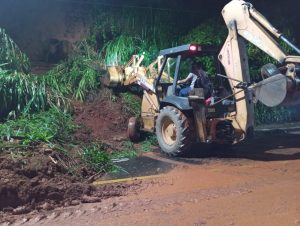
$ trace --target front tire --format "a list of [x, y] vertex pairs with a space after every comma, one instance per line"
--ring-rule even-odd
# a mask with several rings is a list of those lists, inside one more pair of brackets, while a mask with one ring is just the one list
[[167, 106], [162, 109], [159, 114], [156, 123], [156, 134], [158, 142], [160, 147], [163, 152], [170, 156], [181, 156], [185, 154], [191, 147], [195, 141], [194, 136], [194, 127], [191, 122], [191, 120], [184, 115], [181, 111], [176, 108], [171, 106]]
[[140, 120], [135, 117], [131, 117], [129, 120], [128, 125], [127, 134], [129, 138], [132, 142], [136, 142], [140, 140], [141, 136], [140, 125]]

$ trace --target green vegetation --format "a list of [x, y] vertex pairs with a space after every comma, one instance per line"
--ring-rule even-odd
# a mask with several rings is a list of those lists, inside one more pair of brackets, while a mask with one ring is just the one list
[[196, 43], [214, 45], [223, 45], [224, 42], [227, 35], [227, 30], [223, 23], [213, 20], [209, 20], [202, 23], [198, 26], [194, 28], [181, 39], [182, 43]]
[[[86, 42], [80, 42], [71, 57], [65, 62], [59, 65], [45, 75], [39, 76], [24, 73], [24, 71], [19, 71], [19, 68], [25, 67], [23, 64], [17, 65], [13, 68], [7, 69], [6, 65], [0, 67], [0, 100], [2, 104], [0, 111], [0, 117], [2, 120], [8, 116], [11, 117], [15, 117], [23, 113], [32, 113], [46, 110], [50, 107], [57, 106], [66, 110], [70, 109], [70, 104], [69, 99], [72, 98], [83, 101], [91, 90], [96, 90], [99, 86], [100, 82], [99, 73], [99, 64], [97, 61], [97, 54], [88, 46]], [[13, 63], [16, 59], [14, 58], [4, 58]], [[7, 55], [10, 57], [14, 57], [16, 55]], [[3, 58], [0, 62], [5, 62]], [[20, 56], [24, 56], [21, 52]]]
[[158, 145], [156, 136], [153, 134], [149, 134], [149, 135], [147, 134], [144, 141], [142, 141], [141, 146], [141, 150], [145, 152], [149, 152], [153, 150], [153, 146], [157, 146]]
[[112, 154], [112, 158], [116, 160], [124, 158], [132, 158], [137, 156], [138, 155], [137, 151], [134, 146], [132, 142], [130, 141], [124, 141], [122, 144], [123, 150], [118, 152], [113, 152]]
[[48, 105], [47, 100], [47, 95], [46, 90], [45, 83], [41, 82], [39, 78], [35, 76], [31, 76], [20, 72], [14, 71], [2, 70], [0, 67], [0, 100], [1, 104], [0, 115], [0, 119], [9, 116], [15, 116], [23, 112], [27, 113], [40, 111], [46, 109]]
[[140, 49], [142, 41], [140, 39], [128, 36], [122, 35], [106, 43], [102, 50], [105, 54], [104, 56], [104, 60], [106, 65], [121, 65], [127, 63], [133, 54], [142, 54], [141, 49]]
[[31, 68], [29, 60], [27, 56], [21, 52], [17, 45], [16, 44], [6, 33], [4, 29], [0, 28], [0, 47], [1, 45], [0, 52], [0, 66], [2, 69], [11, 70], [15, 70], [19, 72], [23, 72], [26, 73], [30, 72], [30, 68]]
[[44, 142], [48, 143], [55, 142], [66, 142], [71, 140], [70, 134], [78, 127], [73, 123], [70, 115], [63, 112], [57, 108], [53, 108], [48, 111], [34, 114], [25, 114], [17, 119], [13, 120], [8, 120], [6, 123], [0, 124], [0, 139], [8, 141], [14, 139], [20, 140], [21, 144], [32, 144], [38, 142]]
[[[29, 74], [30, 68], [29, 60], [18, 48], [3, 30], [0, 30], [0, 42], [1, 46], [0, 57], [0, 98], [2, 105], [0, 111], [0, 119], [6, 123], [0, 124], [0, 136], [1, 148], [17, 149], [30, 146], [33, 147], [41, 143], [45, 143], [53, 149], [58, 151], [63, 159], [61, 162], [71, 173], [76, 171], [76, 162], [69, 153], [72, 148], [63, 144], [72, 143], [72, 134], [78, 126], [73, 123], [71, 115], [62, 110], [69, 110], [71, 98], [83, 101], [91, 90], [97, 89], [100, 83], [98, 74], [99, 66], [97, 62], [97, 54], [84, 42], [79, 43], [76, 48], [73, 55], [65, 62], [59, 65], [47, 74], [38, 76]], [[93, 148], [89, 146], [83, 149], [84, 161], [95, 171], [103, 170], [100, 166], [107, 171], [108, 167], [108, 159], [104, 154], [101, 158], [101, 149], [99, 149], [99, 155], [96, 154], [96, 147]], [[98, 166], [94, 161], [100, 161]]]
[[5, 30], [0, 28], [0, 99], [1, 103], [0, 116], [1, 121], [8, 116], [13, 117], [23, 112], [33, 112], [47, 109], [47, 97], [45, 84], [36, 77], [28, 74], [30, 71], [30, 64], [29, 60], [25, 54], [23, 54], [15, 43], [5, 32]]
[[[182, 43], [198, 43], [208, 45], [212, 45], [221, 46], [226, 38], [227, 34], [227, 31], [225, 26], [217, 21], [207, 20], [209, 21], [204, 22], [195, 28], [193, 29], [186, 35], [182, 38]], [[213, 57], [209, 56], [201, 56], [203, 57], [199, 57], [199, 59], [202, 63], [205, 69], [212, 78], [216, 73], [215, 62]]]
[[113, 169], [113, 164], [111, 160], [111, 156], [107, 153], [106, 149], [103, 144], [95, 143], [83, 148], [82, 152], [82, 156], [83, 160], [87, 163], [88, 166], [97, 172], [105, 172], [109, 171]]
[[124, 103], [123, 108], [125, 112], [128, 112], [132, 114], [137, 117], [140, 116], [141, 110], [141, 102], [139, 98], [135, 95], [129, 92], [125, 92], [120, 94], [122, 99]]
[[[297, 113], [295, 109], [283, 107], [276, 107], [270, 108], [258, 102], [255, 106], [255, 120], [256, 124], [278, 123], [283, 122], [289, 122], [295, 120], [297, 117]], [[260, 72], [262, 66], [268, 63], [272, 63], [278, 66], [278, 64], [275, 60], [258, 48], [252, 44], [248, 44], [247, 47], [249, 61], [250, 73], [252, 81], [259, 82], [262, 78]], [[283, 49], [287, 54], [292, 50], [284, 43], [280, 43]], [[291, 32], [289, 31], [284, 32], [290, 36], [291, 36]]]
[[86, 42], [80, 42], [77, 46], [72, 56], [65, 62], [52, 69], [48, 74], [43, 77], [46, 85], [50, 88], [53, 96], [58, 98], [59, 101], [63, 100], [63, 97], [69, 97], [74, 98], [81, 101], [85, 100], [86, 96], [89, 91], [94, 90], [98, 88], [100, 83], [98, 70], [99, 68], [99, 64], [97, 61], [97, 54], [88, 46]]
[[283, 107], [279, 107], [269, 108], [259, 103], [258, 102], [255, 106], [255, 116], [256, 124], [267, 124], [271, 122], [275, 123], [279, 123], [288, 122], [295, 120], [297, 117], [295, 109], [291, 109]]

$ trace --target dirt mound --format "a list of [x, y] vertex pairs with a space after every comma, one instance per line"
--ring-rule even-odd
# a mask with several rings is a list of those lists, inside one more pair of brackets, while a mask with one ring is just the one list
[[[89, 170], [81, 158], [78, 158], [78, 149], [76, 155], [72, 156], [72, 153], [65, 154], [51, 149], [46, 145], [40, 144], [40, 145], [28, 148], [16, 149], [6, 151], [0, 150], [0, 223], [8, 220], [14, 215], [25, 214], [33, 210], [40, 211], [47, 211], [62, 206], [76, 205], [81, 203], [92, 202], [98, 202], [107, 197], [122, 195], [127, 192], [128, 185], [124, 186], [110, 185], [112, 186], [94, 186], [89, 183], [95, 179], [95, 175], [100, 176], [93, 171]], [[74, 103], [74, 121], [81, 126], [75, 134], [75, 139], [82, 143], [89, 143], [95, 141], [100, 141], [106, 144], [113, 150], [122, 149], [122, 140], [126, 140], [127, 121], [131, 114], [124, 109], [122, 98], [112, 94], [111, 90], [102, 87], [99, 93], [90, 95], [88, 103]]]
[[70, 173], [70, 168], [65, 167], [55, 160], [64, 156], [59, 157], [59, 153], [39, 147], [35, 150], [15, 152], [1, 152], [0, 159], [0, 223], [10, 218], [8, 216], [23, 214], [30, 212], [33, 210], [40, 211], [46, 211], [61, 206], [77, 205], [81, 203], [98, 202], [104, 198], [123, 195], [129, 187], [113, 185], [109, 186], [94, 186], [88, 183], [95, 173], [85, 168], [86, 165], [78, 163], [77, 170], [82, 175]]
[[107, 143], [111, 144], [115, 144], [120, 141], [126, 139], [127, 124], [130, 114], [124, 110], [124, 106], [121, 98], [112, 94], [112, 91], [106, 88], [102, 88], [100, 93], [92, 97], [92, 100], [87, 103], [74, 103], [75, 108], [74, 121], [81, 126], [75, 135], [76, 139], [87, 142], [94, 140], [100, 140]]

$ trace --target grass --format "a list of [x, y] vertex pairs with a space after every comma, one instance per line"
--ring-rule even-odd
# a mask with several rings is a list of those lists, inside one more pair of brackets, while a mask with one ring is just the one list
[[8, 116], [15, 116], [23, 112], [27, 113], [31, 112], [35, 112], [44, 110], [48, 107], [47, 98], [47, 94], [46, 90], [45, 83], [41, 82], [37, 77], [24, 74], [20, 72], [14, 71], [14, 72], [0, 69], [0, 99], [1, 105], [0, 114], [0, 118], [4, 118]]
[[48, 73], [44, 78], [46, 84], [51, 90], [51, 92], [57, 96], [73, 98], [77, 100], [84, 101], [88, 93], [92, 90], [99, 88], [100, 82], [100, 76], [98, 71], [100, 67], [99, 63], [97, 63], [97, 57], [95, 52], [89, 47], [85, 41], [83, 41], [78, 45], [76, 50], [72, 56], [65, 62], [59, 65]]
[[114, 169], [113, 164], [111, 158], [112, 157], [108, 154], [104, 145], [99, 143], [94, 143], [82, 149], [82, 158], [90, 168], [97, 172], [106, 172], [110, 171]]
[[70, 110], [70, 99], [73, 98], [77, 100], [84, 101], [90, 91], [99, 88], [100, 81], [99, 70], [100, 66], [97, 60], [97, 55], [88, 45], [85, 41], [80, 42], [76, 47], [73, 54], [66, 62], [62, 63], [45, 75], [41, 76], [36, 76], [29, 74], [30, 66], [28, 58], [21, 52], [15, 44], [1, 28], [0, 31], [0, 42], [1, 46], [0, 53], [0, 100], [1, 104], [0, 115], [0, 120], [4, 121], [7, 117], [12, 118], [24, 113], [33, 113], [47, 110], [50, 107], [57, 106], [66, 110]]
[[147, 134], [145, 139], [146, 140], [142, 141], [141, 146], [141, 150], [144, 152], [149, 152], [153, 150], [153, 146], [157, 146], [158, 145], [156, 135], [154, 134]]
[[115, 65], [123, 65], [127, 63], [131, 58], [133, 54], [140, 55], [144, 54], [143, 64], [148, 65], [154, 61], [158, 55], [159, 49], [156, 43], [147, 39], [138, 37], [140, 36], [120, 35], [105, 44], [100, 53], [100, 58], [103, 63], [108, 66]]
[[8, 121], [0, 125], [0, 136], [1, 140], [6, 141], [10, 141], [11, 139], [15, 139], [20, 140], [20, 144], [30, 144], [40, 142], [44, 142], [48, 143], [55, 142], [67, 142], [71, 140], [71, 134], [77, 127], [72, 121], [71, 116], [63, 112], [57, 108], [51, 108], [49, 111], [32, 114], [27, 114], [23, 115], [17, 119]]
[[133, 158], [138, 156], [137, 150], [135, 148], [132, 142], [130, 141], [125, 141], [122, 143], [123, 149], [122, 151], [114, 152], [111, 154], [112, 158], [116, 160], [124, 158]]
[[103, 54], [104, 54], [105, 64], [110, 66], [113, 65], [121, 65], [127, 63], [133, 54], [137, 54], [138, 49], [140, 40], [137, 38], [132, 37], [123, 35], [120, 36], [106, 43], [102, 50]]
[[122, 145], [124, 149], [121, 151], [115, 151], [111, 153], [108, 153], [108, 151], [105, 145], [101, 143], [94, 143], [87, 146], [83, 147], [81, 153], [81, 157], [86, 163], [88, 167], [99, 173], [108, 172], [118, 172], [124, 170], [123, 168], [115, 164], [116, 162], [121, 161], [123, 160], [121, 159], [133, 158], [138, 156], [138, 152], [137, 151], [134, 147], [132, 142], [128, 141], [123, 141]]
[[13, 69], [7, 69], [5, 61], [0, 57], [0, 63], [3, 67], [0, 67], [0, 98], [1, 104], [0, 115], [0, 119], [16, 117], [23, 113], [33, 113], [47, 110], [50, 107], [56, 106], [62, 108], [66, 111], [70, 109], [70, 99], [74, 99], [84, 101], [90, 91], [98, 89], [100, 84], [99, 65], [97, 61], [97, 54], [88, 46], [86, 42], [82, 42], [78, 44], [73, 56], [72, 56], [65, 62], [59, 65], [48, 73], [42, 76], [37, 76], [25, 73], [19, 70], [19, 66], [15, 65]]
[[4, 29], [0, 28], [0, 47], [1, 45], [0, 52], [0, 64], [2, 68], [3, 69], [10, 70], [14, 70], [20, 72], [26, 73], [26, 74], [30, 72], [31, 68], [30, 62], [27, 56], [23, 53], [22, 53], [17, 45], [7, 34]]
[[141, 112], [141, 100], [135, 95], [129, 92], [124, 92], [126, 93], [121, 93], [121, 98], [124, 103], [123, 108], [124, 111], [129, 113], [137, 117], [140, 116]]

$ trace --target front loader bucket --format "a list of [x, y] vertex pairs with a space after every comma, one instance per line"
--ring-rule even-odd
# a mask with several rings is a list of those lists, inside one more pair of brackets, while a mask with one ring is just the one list
[[107, 69], [108, 73], [105, 75], [104, 84], [109, 87], [117, 87], [123, 85], [123, 81], [124, 81], [126, 76], [125, 75], [124, 69], [120, 66], [109, 66]]

